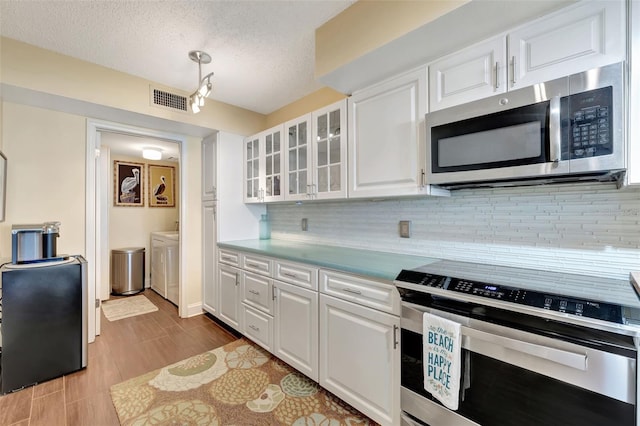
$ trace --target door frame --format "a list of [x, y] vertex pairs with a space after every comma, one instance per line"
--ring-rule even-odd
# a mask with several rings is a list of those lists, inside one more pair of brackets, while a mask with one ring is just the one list
[[[126, 125], [120, 123], [91, 119], [87, 119], [87, 130], [85, 194], [86, 205], [85, 212], [85, 255], [87, 262], [88, 308], [88, 342], [94, 342], [96, 335], [100, 334], [100, 305], [99, 301], [100, 267], [98, 260], [109, 253], [102, 253], [101, 244], [101, 233], [108, 229], [108, 225], [100, 222], [99, 209], [100, 203], [108, 201], [107, 194], [100, 193], [99, 180], [99, 171], [96, 163], [99, 156], [100, 138], [100, 132], [117, 133], [134, 136], [159, 139], [171, 142], [178, 143], [180, 155], [179, 180], [179, 220], [181, 224], [183, 219], [186, 215], [186, 182], [183, 164], [186, 164], [186, 136], [150, 129]], [[184, 246], [186, 238], [180, 238], [179, 273], [179, 317], [188, 317], [188, 310], [184, 299], [185, 271], [183, 260]]]

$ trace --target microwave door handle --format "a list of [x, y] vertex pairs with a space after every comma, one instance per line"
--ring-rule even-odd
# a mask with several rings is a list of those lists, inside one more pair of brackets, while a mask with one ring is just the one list
[[509, 338], [462, 326], [462, 332], [463, 336], [462, 343], [463, 348], [475, 352], [483, 353], [477, 346], [489, 345], [494, 347], [501, 348], [525, 354], [583, 371], [587, 370], [587, 358], [586, 354], [581, 354], [559, 349]]
[[549, 127], [550, 135], [549, 134], [550, 148], [550, 161], [554, 163], [554, 166], [557, 166], [561, 158], [561, 142], [560, 103], [560, 96], [553, 96], [550, 100]]

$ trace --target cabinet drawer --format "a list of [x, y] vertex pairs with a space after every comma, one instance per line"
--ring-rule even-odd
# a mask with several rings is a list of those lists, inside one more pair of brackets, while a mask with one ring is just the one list
[[275, 261], [275, 265], [274, 278], [286, 282], [317, 291], [318, 287], [317, 285], [318, 269], [299, 264], [279, 261]]
[[248, 271], [254, 272], [262, 275], [271, 276], [272, 271], [272, 267], [273, 261], [268, 258], [250, 254], [242, 254], [242, 268]]
[[224, 249], [218, 249], [218, 262], [234, 266], [239, 266], [240, 262], [240, 254], [236, 252]]
[[259, 275], [243, 271], [242, 290], [242, 298], [244, 302], [258, 309], [270, 314], [272, 313], [273, 301], [272, 295], [273, 289], [273, 280]]
[[273, 340], [273, 318], [243, 303], [242, 307], [244, 323], [244, 335], [267, 350], [272, 352]]
[[336, 297], [396, 315], [400, 315], [400, 298], [396, 288], [391, 283], [387, 283], [354, 276], [332, 271], [320, 270], [320, 292]]

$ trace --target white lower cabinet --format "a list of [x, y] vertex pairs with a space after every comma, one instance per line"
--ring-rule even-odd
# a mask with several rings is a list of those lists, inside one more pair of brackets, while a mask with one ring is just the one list
[[318, 382], [318, 291], [313, 291], [278, 281], [274, 281], [274, 291], [275, 295], [274, 312], [275, 329], [274, 334], [274, 354], [287, 363], [314, 380]]
[[218, 271], [219, 301], [218, 312], [218, 318], [237, 330], [242, 332], [240, 310], [240, 281], [241, 273], [240, 269], [220, 263]]
[[216, 282], [216, 247], [215, 243], [216, 239], [215, 206], [214, 202], [207, 202], [202, 204], [202, 221], [203, 237], [202, 241], [203, 251], [202, 255], [203, 281], [203, 309], [211, 314], [216, 315], [218, 306], [218, 294]]
[[326, 295], [320, 293], [320, 369], [319, 381], [320, 385], [383, 425], [394, 425], [400, 422], [400, 378], [399, 317], [385, 313]]
[[273, 353], [273, 318], [270, 316], [243, 303], [241, 305], [244, 328], [244, 335], [267, 350]]

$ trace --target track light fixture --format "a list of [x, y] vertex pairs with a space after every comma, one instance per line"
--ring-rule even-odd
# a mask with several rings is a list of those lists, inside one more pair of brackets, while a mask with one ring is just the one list
[[195, 92], [190, 95], [189, 102], [193, 113], [198, 113], [204, 105], [204, 100], [211, 92], [212, 88], [211, 77], [215, 74], [212, 72], [202, 77], [201, 70], [201, 65], [211, 63], [211, 56], [205, 52], [196, 50], [189, 52], [189, 58], [193, 61], [198, 63], [199, 72], [198, 87]]

